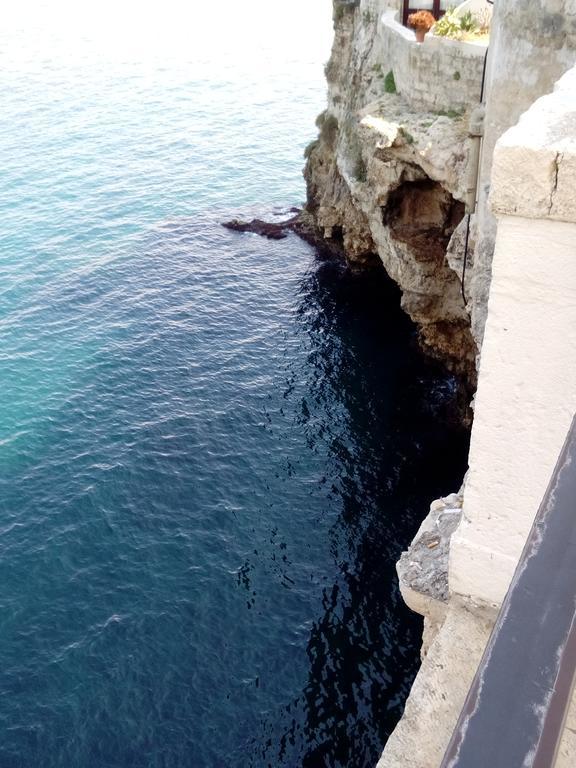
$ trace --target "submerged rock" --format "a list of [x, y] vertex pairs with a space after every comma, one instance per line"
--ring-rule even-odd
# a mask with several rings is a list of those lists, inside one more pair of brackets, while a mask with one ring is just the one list
[[239, 232], [251, 232], [270, 239], [283, 239], [287, 237], [287, 229], [290, 223], [290, 220], [286, 222], [267, 222], [260, 219], [254, 219], [250, 221], [242, 221], [238, 219], [234, 219], [223, 223], [223, 226], [228, 229]]
[[[306, 209], [290, 208], [289, 212], [294, 214], [291, 218], [278, 222], [270, 222], [257, 218], [247, 221], [235, 218], [221, 224], [230, 230], [242, 233], [253, 233], [272, 240], [280, 240], [285, 238], [292, 232], [311, 245], [315, 247], [320, 255], [328, 258], [333, 257], [344, 260], [346, 253], [346, 248], [341, 227], [335, 227], [329, 232], [324, 228], [318, 226], [315, 216]], [[347, 267], [353, 271], [361, 268], [376, 267], [381, 268], [381, 264], [376, 253], [368, 248], [360, 259], [352, 260], [346, 259]]]

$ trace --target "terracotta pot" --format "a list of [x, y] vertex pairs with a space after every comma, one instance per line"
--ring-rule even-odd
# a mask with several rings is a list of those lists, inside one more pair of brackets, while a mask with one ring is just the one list
[[423, 28], [419, 27], [414, 29], [415, 34], [417, 42], [419, 43], [423, 43], [427, 32], [427, 30]]

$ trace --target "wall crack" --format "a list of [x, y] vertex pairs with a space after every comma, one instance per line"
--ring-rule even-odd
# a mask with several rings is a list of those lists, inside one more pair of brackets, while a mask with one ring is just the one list
[[560, 165], [562, 161], [563, 157], [563, 153], [557, 151], [554, 159], [552, 187], [551, 190], [549, 203], [548, 208], [548, 214], [551, 215], [554, 204], [554, 199], [557, 193], [559, 176]]

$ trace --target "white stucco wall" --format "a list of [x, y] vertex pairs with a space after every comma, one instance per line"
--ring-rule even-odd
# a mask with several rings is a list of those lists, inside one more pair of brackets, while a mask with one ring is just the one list
[[475, 600], [497, 604], [503, 599], [534, 518], [548, 484], [576, 408], [576, 68], [563, 77], [553, 94], [538, 100], [515, 127], [502, 136], [495, 150], [491, 203], [499, 221], [470, 455], [470, 468], [464, 498], [464, 519], [451, 544], [450, 591]]

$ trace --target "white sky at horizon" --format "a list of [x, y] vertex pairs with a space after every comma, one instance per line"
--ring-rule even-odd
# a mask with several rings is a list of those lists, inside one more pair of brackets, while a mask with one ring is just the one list
[[215, 49], [223, 56], [252, 61], [272, 49], [275, 57], [283, 53], [291, 60], [301, 55], [309, 59], [310, 51], [327, 61], [332, 37], [331, 20], [332, 0], [293, 0], [287, 5], [270, 0], [207, 0], [88, 0], [3, 0], [1, 17], [0, 46], [13, 36], [42, 53], [48, 46], [69, 54], [91, 50], [105, 56], [177, 56], [192, 51], [196, 57], [213, 57]]

